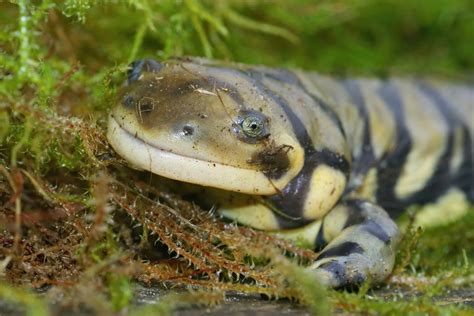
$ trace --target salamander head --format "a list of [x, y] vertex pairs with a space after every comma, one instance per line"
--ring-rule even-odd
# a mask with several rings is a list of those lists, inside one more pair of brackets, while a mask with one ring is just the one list
[[256, 86], [254, 81], [242, 71], [205, 64], [200, 60], [172, 60], [162, 64], [149, 59], [132, 63], [127, 84], [120, 92], [109, 119], [108, 138], [115, 150], [134, 166], [176, 180], [248, 194], [270, 195], [279, 192], [302, 169], [304, 154], [284, 113], [278, 105]]

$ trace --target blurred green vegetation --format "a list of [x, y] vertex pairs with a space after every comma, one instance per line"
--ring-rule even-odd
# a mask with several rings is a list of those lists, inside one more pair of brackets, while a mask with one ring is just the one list
[[[134, 58], [149, 56], [165, 58], [174, 55], [194, 55], [276, 66], [286, 66], [335, 73], [361, 73], [365, 74], [398, 73], [417, 73], [443, 75], [454, 75], [473, 71], [474, 64], [474, 3], [469, 0], [398, 1], [394, 0], [300, 0], [292, 1], [280, 0], [176, 1], [172, 0], [152, 1], [143, 0], [127, 1], [69, 1], [44, 1], [42, 10], [35, 12], [45, 20], [47, 8], [56, 7], [58, 11], [55, 17], [28, 36], [30, 41], [41, 36], [46, 49], [56, 57], [77, 60], [95, 70], [107, 66], [125, 63]], [[10, 34], [17, 30], [18, 7], [3, 5], [0, 15], [2, 39], [8, 40]]]
[[[350, 75], [425, 75], [460, 80], [472, 80], [474, 65], [474, 2], [470, 0], [426, 0], [422, 1], [394, 0], [234, 0], [222, 1], [200, 0], [150, 0], [104, 1], [92, 0], [40, 1], [19, 0], [0, 3], [0, 166], [8, 170], [0, 175], [0, 216], [3, 211], [3, 201], [11, 198], [1, 191], [8, 187], [2, 180], [3, 175], [21, 168], [45, 177], [53, 188], [60, 180], [68, 183], [59, 187], [62, 198], [89, 205], [89, 212], [93, 212], [93, 177], [102, 170], [90, 150], [91, 138], [102, 140], [107, 113], [116, 90], [123, 81], [127, 64], [134, 59], [145, 57], [165, 58], [175, 55], [192, 55], [240, 62], [282, 67], [294, 67], [327, 73]], [[359, 293], [330, 292], [330, 300], [335, 306], [349, 312], [397, 314], [434, 314], [453, 315], [468, 312], [465, 307], [445, 307], [432, 305], [432, 297], [442, 294], [446, 288], [472, 288], [474, 229], [474, 219], [472, 210], [466, 217], [449, 226], [430, 229], [412, 243], [400, 261], [401, 284], [426, 294], [407, 297], [392, 297], [390, 303], [365, 289]], [[106, 273], [103, 277], [111, 311], [126, 308], [131, 299], [130, 276]], [[0, 261], [0, 297], [27, 305], [43, 314], [46, 307], [27, 291], [8, 285], [2, 275], [9, 262]], [[106, 242], [116, 238], [115, 231], [109, 231], [93, 238], [91, 249], [107, 244], [104, 256], [122, 252], [118, 243]], [[158, 307], [170, 312], [178, 299], [171, 298]], [[91, 262], [107, 261], [90, 250]], [[98, 134], [80, 133], [84, 126]], [[302, 292], [312, 287], [302, 284]]]

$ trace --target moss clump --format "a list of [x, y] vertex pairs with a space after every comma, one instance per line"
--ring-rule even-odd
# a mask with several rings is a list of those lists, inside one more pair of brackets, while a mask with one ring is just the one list
[[3, 282], [0, 285], [0, 297], [8, 302], [21, 304], [21, 305], [24, 310], [26, 315], [31, 316], [48, 316], [48, 307], [46, 302], [37, 297], [34, 293], [28, 292], [28, 290], [15, 287], [7, 283]]
[[[465, 0], [448, 1], [440, 0], [414, 4], [396, 1], [241, 1], [170, 0], [158, 1], [138, 0], [115, 3], [82, 0], [36, 1], [19, 0], [0, 4], [0, 275], [0, 297], [23, 305], [29, 311], [46, 314], [48, 303], [61, 294], [60, 310], [81, 306], [99, 313], [109, 313], [126, 309], [132, 300], [132, 281], [196, 288], [200, 291], [166, 297], [155, 307], [143, 307], [142, 313], [169, 312], [180, 306], [189, 306], [196, 301], [211, 305], [223, 300], [225, 291], [265, 294], [270, 297], [289, 297], [310, 306], [314, 312], [327, 313], [330, 305], [351, 312], [376, 313], [408, 312], [453, 314], [464, 311], [463, 307], [445, 307], [432, 304], [432, 299], [447, 290], [468, 287], [472, 273], [472, 212], [463, 219], [449, 226], [423, 232], [419, 238], [407, 237], [399, 267], [386, 288], [404, 289], [406, 297], [391, 297], [392, 303], [383, 302], [384, 296], [363, 290], [358, 293], [326, 292], [313, 283], [301, 267], [314, 260], [314, 253], [277, 238], [246, 228], [226, 224], [170, 192], [164, 181], [157, 179], [158, 186], [150, 186], [149, 175], [131, 171], [110, 149], [104, 136], [105, 120], [117, 89], [123, 81], [127, 64], [134, 59], [149, 56], [164, 58], [174, 55], [194, 55], [278, 66], [289, 66], [334, 73], [384, 74], [389, 73], [415, 73], [462, 78], [466, 70], [474, 67], [472, 4]], [[40, 299], [29, 292], [32, 284], [34, 288], [54, 287]], [[166, 246], [153, 246], [158, 240]]]

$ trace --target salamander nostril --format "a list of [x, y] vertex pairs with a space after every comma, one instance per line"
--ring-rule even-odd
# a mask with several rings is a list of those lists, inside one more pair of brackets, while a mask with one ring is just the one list
[[153, 98], [147, 97], [142, 97], [138, 102], [138, 109], [141, 114], [151, 112], [155, 110], [155, 101]]
[[186, 136], [192, 136], [194, 133], [194, 128], [192, 126], [186, 125], [185, 125], [182, 130], [183, 135]]

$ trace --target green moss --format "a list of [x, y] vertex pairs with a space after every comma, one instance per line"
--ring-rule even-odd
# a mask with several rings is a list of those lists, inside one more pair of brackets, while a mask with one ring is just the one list
[[7, 302], [20, 304], [25, 310], [25, 314], [28, 316], [45, 316], [49, 315], [49, 310], [46, 302], [38, 297], [38, 296], [24, 289], [12, 286], [2, 281], [0, 284], [0, 299], [7, 301]]
[[428, 229], [424, 232], [418, 246], [420, 250], [419, 254], [415, 260], [414, 264], [429, 273], [441, 273], [449, 271], [453, 269], [467, 272], [474, 273], [473, 267], [474, 259], [474, 210], [470, 209], [466, 215], [456, 222], [441, 226]]
[[133, 289], [129, 277], [125, 276], [110, 274], [107, 279], [108, 279], [108, 290], [113, 310], [117, 311], [121, 310], [129, 305], [133, 297]]
[[292, 286], [299, 292], [297, 296], [301, 303], [309, 307], [310, 312], [314, 315], [319, 315], [324, 316], [331, 315], [332, 307], [327, 297], [327, 291], [315, 278], [313, 274], [309, 270], [294, 264], [285, 264], [284, 267], [280, 267], [281, 271], [285, 271], [287, 274], [287, 278]]
[[445, 306], [433, 304], [433, 300], [431, 296], [426, 295], [422, 295], [418, 297], [414, 293], [406, 294], [399, 293], [397, 296], [389, 297], [370, 292], [367, 296], [361, 297], [348, 293], [332, 293], [336, 296], [339, 303], [344, 309], [349, 310], [354, 313], [362, 313], [372, 315], [393, 315], [397, 316], [410, 315], [461, 315], [464, 313], [468, 315], [467, 307]]
[[0, 109], [0, 144], [2, 144], [6, 135], [8, 134], [10, 126], [10, 119], [8, 114], [4, 109]]

